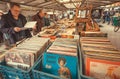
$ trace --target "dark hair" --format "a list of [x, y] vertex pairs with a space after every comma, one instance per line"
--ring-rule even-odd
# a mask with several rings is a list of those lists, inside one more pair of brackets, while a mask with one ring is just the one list
[[10, 6], [10, 8], [14, 8], [12, 7], [16, 6], [20, 8], [20, 5], [17, 3], [11, 3]]
[[61, 60], [64, 61], [64, 65], [66, 63], [66, 59], [62, 57], [61, 56], [58, 60], [59, 65]]
[[44, 9], [40, 9], [38, 13], [41, 13], [43, 10]]
[[44, 14], [47, 15], [47, 13]]

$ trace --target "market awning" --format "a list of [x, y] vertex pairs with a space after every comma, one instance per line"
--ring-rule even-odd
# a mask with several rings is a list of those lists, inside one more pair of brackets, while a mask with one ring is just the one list
[[31, 7], [38, 8], [38, 9], [41, 8], [51, 9], [60, 10], [64, 11], [68, 9], [75, 8], [75, 4], [76, 6], [78, 4], [82, 6], [87, 5], [93, 5], [94, 8], [98, 7], [112, 4], [118, 2], [120, 2], [119, 0], [0, 0], [0, 3], [3, 2], [13, 3], [12, 2], [18, 3], [22, 5]]

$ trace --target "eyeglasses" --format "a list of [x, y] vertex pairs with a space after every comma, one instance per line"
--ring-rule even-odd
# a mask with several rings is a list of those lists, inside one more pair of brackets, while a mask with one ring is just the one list
[[20, 10], [12, 10], [15, 12], [19, 12], [20, 14]]

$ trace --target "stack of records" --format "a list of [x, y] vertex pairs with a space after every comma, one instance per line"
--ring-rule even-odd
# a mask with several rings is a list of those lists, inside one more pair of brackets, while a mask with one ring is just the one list
[[81, 37], [81, 42], [82, 52], [84, 53], [85, 65], [86, 69], [85, 67], [86, 75], [87, 75], [92, 77], [96, 79], [120, 79], [120, 74], [119, 76], [116, 72], [120, 73], [120, 51], [117, 50], [116, 47], [113, 46], [107, 38], [101, 37], [83, 37], [82, 39]]
[[9, 51], [8, 51], [5, 56], [5, 58], [7, 65], [11, 66], [15, 68], [19, 68], [24, 70], [28, 70], [34, 63], [34, 52], [36, 51], [19, 50], [17, 49], [13, 49]]
[[75, 28], [66, 28], [68, 29], [64, 29], [64, 31], [61, 30], [58, 34], [63, 38], [74, 38]]
[[62, 77], [60, 78], [63, 79], [78, 79], [78, 77], [77, 73], [78, 75], [77, 71], [78, 73], [77, 67], [78, 69], [77, 54], [77, 40], [73, 39], [59, 38], [57, 38], [54, 42], [48, 49], [46, 53], [44, 53], [43, 58], [43, 62], [41, 63], [43, 63], [42, 67], [43, 65], [42, 70], [44, 72], [48, 72], [46, 73], [52, 74], [58, 76]]
[[58, 32], [54, 29], [46, 29], [38, 34], [40, 35], [38, 36], [45, 37], [49, 37], [55, 35], [56, 32]]
[[60, 39], [56, 39], [54, 43], [51, 45], [47, 51], [48, 52], [52, 53], [61, 54], [73, 56], [77, 56], [77, 41], [74, 39], [70, 39], [58, 38]]
[[110, 41], [105, 37], [82, 37], [81, 40], [81, 42], [85, 42], [83, 41], [87, 42], [85, 41], [94, 42], [105, 42], [103, 43], [109, 42], [110, 44]]
[[97, 32], [88, 32], [82, 31], [81, 34], [82, 37], [107, 37], [107, 33]]
[[46, 49], [50, 42], [49, 43], [49, 38], [41, 38], [36, 37], [26, 40], [21, 44], [16, 47], [18, 49], [24, 49], [28, 50], [37, 51], [40, 53], [41, 53]]
[[7, 65], [17, 68], [19, 68], [25, 70], [29, 69], [32, 65], [33, 67], [34, 62], [36, 61], [38, 57], [42, 55], [42, 54], [46, 49], [49, 44], [49, 39], [47, 38], [42, 38], [34, 37], [26, 40], [16, 47], [10, 50], [6, 53], [5, 58]]

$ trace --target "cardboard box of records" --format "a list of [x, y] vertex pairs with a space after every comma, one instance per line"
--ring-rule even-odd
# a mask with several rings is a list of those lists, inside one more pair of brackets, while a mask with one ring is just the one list
[[40, 55], [42, 55], [44, 51], [45, 51], [49, 44], [49, 39], [47, 38], [42, 38], [34, 37], [26, 40], [22, 43], [16, 47], [8, 51], [5, 56], [5, 60], [8, 65], [13, 67], [18, 68], [25, 70], [29, 69], [32, 65], [33, 66], [34, 63]]
[[43, 59], [43, 66], [42, 71], [45, 72], [56, 75], [56, 76], [60, 76], [61, 78], [72, 79], [77, 79], [77, 40], [73, 39], [57, 38], [54, 42], [48, 49], [46, 52], [45, 54], [44, 52]]
[[120, 75], [117, 73], [120, 73], [120, 51], [117, 50], [116, 47], [113, 46], [107, 38], [99, 37], [92, 37], [94, 38], [88, 37], [83, 37], [85, 38], [81, 38], [81, 45], [85, 64], [85, 71], [87, 76], [90, 76], [96, 79], [120, 79]]

